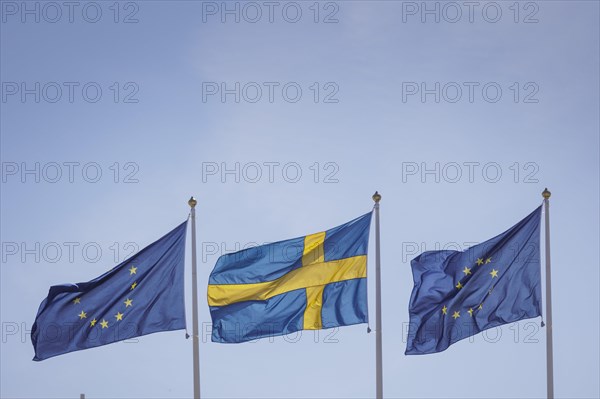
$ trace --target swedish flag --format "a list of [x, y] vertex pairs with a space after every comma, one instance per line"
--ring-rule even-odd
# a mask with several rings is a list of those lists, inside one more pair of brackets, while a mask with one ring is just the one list
[[208, 300], [213, 323], [212, 342], [237, 343], [268, 336], [281, 335], [303, 330], [314, 330], [363, 323], [368, 321], [367, 296], [367, 252], [371, 212], [347, 223], [323, 232], [252, 248], [221, 256], [210, 276], [208, 288]]

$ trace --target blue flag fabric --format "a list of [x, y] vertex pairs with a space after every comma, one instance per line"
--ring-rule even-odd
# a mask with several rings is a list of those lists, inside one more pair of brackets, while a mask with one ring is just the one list
[[132, 257], [96, 279], [83, 283], [52, 286], [47, 297], [41, 304], [32, 328], [31, 337], [35, 352], [34, 360], [39, 361], [58, 355], [99, 346], [156, 332], [182, 329], [186, 328], [184, 301], [184, 262], [186, 221], [157, 241], [151, 244]]
[[411, 261], [414, 284], [409, 306], [410, 320], [406, 355], [437, 353], [443, 351], [456, 342], [490, 328], [524, 319], [541, 316], [540, 233], [541, 205], [523, 220], [505, 232], [481, 244], [473, 246], [463, 252], [447, 250], [425, 252]]
[[209, 278], [208, 299], [213, 324], [212, 341], [222, 343], [239, 343], [263, 337], [292, 333], [301, 330], [322, 329], [368, 322], [366, 273], [367, 269], [367, 254], [371, 212], [352, 221], [327, 231], [256, 247], [221, 256], [218, 260]]

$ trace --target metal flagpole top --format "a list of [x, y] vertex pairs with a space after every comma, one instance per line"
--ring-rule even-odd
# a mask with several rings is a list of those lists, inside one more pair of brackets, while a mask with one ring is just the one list
[[543, 198], [547, 200], [548, 199], [550, 198], [551, 194], [551, 193], [546, 187], [545, 189], [542, 193]]
[[373, 194], [372, 198], [374, 201], [374, 202], [378, 204], [380, 201], [382, 197], [377, 191], [376, 191], [374, 195]]
[[193, 208], [197, 205], [197, 201], [192, 195], [188, 201], [188, 205], [192, 208]]

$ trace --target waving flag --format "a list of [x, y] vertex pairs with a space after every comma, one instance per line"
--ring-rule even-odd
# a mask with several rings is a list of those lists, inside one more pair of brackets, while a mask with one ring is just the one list
[[406, 355], [427, 354], [443, 351], [456, 342], [490, 328], [523, 319], [541, 316], [540, 237], [541, 205], [523, 220], [505, 232], [481, 244], [474, 246], [463, 252], [447, 250], [425, 252], [411, 261], [414, 284], [409, 306], [410, 320]]
[[58, 355], [108, 344], [119, 341], [160, 331], [185, 329], [184, 293], [184, 261], [186, 221], [157, 241], [148, 246], [132, 257], [96, 279], [84, 283], [52, 286], [47, 297], [40, 305], [32, 330], [31, 337], [35, 352], [34, 360], [39, 361]]
[[367, 322], [367, 252], [371, 212], [348, 223], [326, 231], [297, 238], [256, 247], [221, 256], [210, 276], [208, 290], [208, 301], [213, 322], [212, 341], [224, 343], [238, 343], [266, 336], [281, 335], [301, 330], [323, 329]]

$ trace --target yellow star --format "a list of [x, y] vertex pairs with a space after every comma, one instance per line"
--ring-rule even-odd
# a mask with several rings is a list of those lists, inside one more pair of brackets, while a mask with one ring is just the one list
[[115, 315], [115, 317], [117, 321], [121, 321], [123, 317], [123, 314], [119, 312]]
[[95, 325], [97, 321], [95, 318], [91, 321], [90, 322], [90, 327], [96, 326]]
[[80, 304], [80, 298], [78, 298], [80, 297], [76, 298], [73, 300], [73, 304]]
[[473, 309], [471, 308], [469, 308], [468, 312], [470, 316], [471, 318], [473, 314]]
[[101, 323], [100, 323], [102, 327], [103, 328], [101, 329], [108, 328], [108, 321], [107, 321], [103, 319]]
[[465, 266], [464, 270], [463, 268], [463, 272], [466, 276], [467, 275], [471, 274], [471, 268], [469, 268]]
[[128, 298], [125, 302], [124, 300], [124, 304], [126, 305], [126, 307], [132, 306], [132, 300]]
[[455, 319], [459, 318], [460, 317], [460, 313], [459, 311], [455, 311], [452, 317]]
[[77, 315], [81, 318], [79, 319], [83, 319], [87, 317], [87, 315], [85, 311], [84, 313], [83, 309], [79, 315]]
[[496, 278], [498, 277], [497, 272], [498, 274], [498, 270], [494, 269], [493, 269], [491, 273], [490, 271], [490, 276], [491, 274], [492, 278], [496, 277]]
[[134, 282], [131, 286], [131, 290], [135, 289], [137, 285], [137, 282]]
[[460, 281], [459, 281], [457, 285], [456, 286], [457, 289], [461, 289], [463, 286]]
[[444, 305], [443, 309], [442, 307], [442, 312], [444, 315], [447, 314], [447, 307]]
[[490, 257], [486, 259], [485, 264], [491, 263], [492, 259], [491, 257]]
[[482, 304], [480, 304], [478, 308], [478, 310], [481, 310], [482, 308]]
[[130, 275], [136, 274], [137, 268], [138, 267], [132, 266], [131, 267], [129, 270], [130, 271]]
[[479, 265], [482, 265], [484, 262], [482, 258], [478, 258], [476, 262], [478, 266]]

